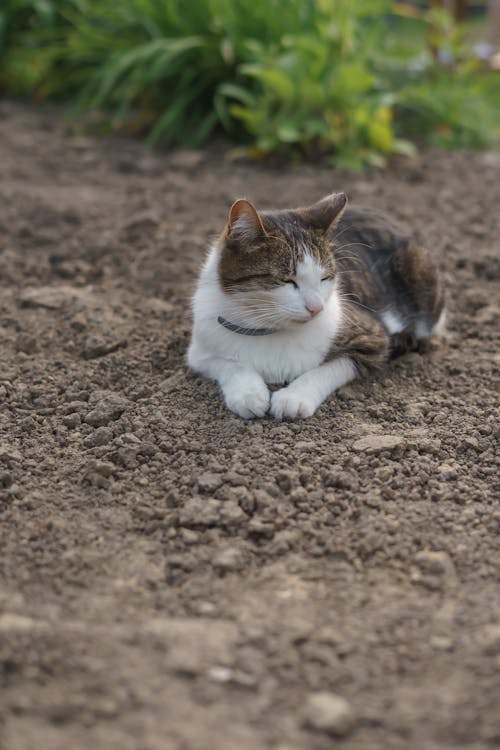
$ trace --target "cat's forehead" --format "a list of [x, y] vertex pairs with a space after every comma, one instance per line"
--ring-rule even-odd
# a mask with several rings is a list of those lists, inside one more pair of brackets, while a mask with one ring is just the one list
[[[219, 273], [223, 286], [232, 287], [234, 283], [244, 282], [245, 288], [261, 287], [266, 284], [273, 285], [273, 278], [285, 278], [294, 272], [294, 259], [289, 244], [280, 237], [271, 237], [267, 236], [256, 240], [248, 241], [243, 245], [234, 245], [230, 242], [224, 243], [219, 263]], [[262, 278], [267, 275], [269, 279]]]
[[279, 213], [275, 213], [263, 214], [263, 220], [267, 231], [271, 237], [275, 237], [285, 243], [289, 251], [292, 255], [295, 263], [300, 262], [306, 255], [313, 256], [317, 256], [324, 248], [324, 241], [322, 233], [304, 226], [297, 215], [292, 212], [285, 212]]

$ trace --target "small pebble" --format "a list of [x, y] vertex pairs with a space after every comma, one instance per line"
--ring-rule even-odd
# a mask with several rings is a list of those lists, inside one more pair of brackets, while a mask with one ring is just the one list
[[[111, 442], [113, 438], [113, 431], [108, 427], [99, 427], [93, 432], [88, 435], [83, 441], [83, 445], [86, 447], [93, 447], [105, 445]], [[64, 419], [68, 419], [71, 417], [77, 417], [79, 423], [79, 415], [74, 414]]]
[[500, 624], [490, 624], [485, 626], [480, 635], [480, 640], [483, 653], [489, 656], [495, 656], [500, 654]]
[[127, 342], [126, 339], [108, 339], [98, 335], [90, 334], [86, 339], [82, 354], [85, 359], [93, 359], [101, 357], [127, 346]]
[[441, 464], [439, 467], [440, 478], [446, 481], [453, 481], [458, 478], [458, 474], [456, 470], [451, 466], [447, 464]]
[[453, 562], [450, 557], [446, 552], [440, 551], [423, 550], [415, 555], [415, 561], [418, 567], [425, 573], [442, 576], [455, 576], [455, 570]]
[[293, 479], [292, 475], [288, 472], [284, 471], [279, 471], [276, 476], [276, 483], [284, 493], [289, 494], [292, 488], [293, 483]]
[[246, 521], [246, 515], [236, 502], [232, 501], [227, 501], [222, 504], [220, 511], [220, 517], [221, 525], [231, 527], [240, 525], [244, 521]]
[[213, 567], [222, 572], [230, 572], [240, 570], [244, 567], [244, 563], [245, 561], [243, 552], [236, 547], [226, 547], [226, 548], [217, 553], [213, 560]]
[[81, 420], [79, 414], [74, 413], [62, 417], [62, 423], [69, 429], [73, 429], [79, 425]]
[[211, 472], [205, 472], [199, 476], [197, 482], [199, 491], [203, 493], [212, 493], [221, 486], [222, 482], [222, 477], [218, 474]]
[[180, 511], [179, 518], [179, 522], [181, 526], [192, 527], [206, 527], [215, 526], [219, 523], [220, 511], [223, 502], [214, 499], [206, 498], [190, 498]]
[[397, 448], [402, 448], [406, 447], [406, 442], [403, 437], [395, 435], [369, 435], [354, 442], [352, 448], [357, 452], [375, 453], [387, 450], [393, 450]]
[[98, 427], [106, 425], [111, 421], [117, 420], [126, 409], [129, 403], [127, 399], [114, 394], [111, 394], [99, 400], [91, 411], [86, 416], [84, 421], [94, 427]]
[[309, 696], [305, 709], [305, 725], [317, 731], [319, 731], [339, 737], [345, 736], [354, 728], [354, 717], [352, 709], [348, 701], [341, 696], [326, 691], [315, 693]]

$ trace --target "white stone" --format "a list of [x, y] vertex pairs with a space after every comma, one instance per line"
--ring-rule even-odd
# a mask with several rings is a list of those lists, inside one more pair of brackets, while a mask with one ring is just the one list
[[345, 736], [351, 731], [354, 725], [354, 715], [351, 707], [348, 701], [341, 696], [326, 691], [315, 693], [309, 696], [305, 709], [305, 725], [313, 729], [337, 736]]

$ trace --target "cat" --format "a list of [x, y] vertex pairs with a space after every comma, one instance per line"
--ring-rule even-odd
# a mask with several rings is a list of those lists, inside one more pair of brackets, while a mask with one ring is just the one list
[[[187, 360], [193, 371], [219, 383], [227, 408], [246, 420], [270, 413], [275, 419], [309, 418], [332, 393], [358, 376], [377, 370], [393, 357], [415, 348], [421, 339], [427, 339], [443, 330], [445, 314], [443, 288], [435, 261], [429, 252], [399, 230], [391, 219], [372, 209], [355, 205], [348, 207], [345, 193], [332, 193], [313, 205], [299, 209], [260, 212], [246, 199], [237, 200], [231, 208], [227, 225], [211, 249], [203, 267], [193, 299], [193, 329]], [[271, 393], [267, 384], [283, 386]]]

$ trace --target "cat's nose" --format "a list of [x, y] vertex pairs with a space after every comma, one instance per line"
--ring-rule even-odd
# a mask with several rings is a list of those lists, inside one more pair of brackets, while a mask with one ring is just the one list
[[311, 315], [313, 317], [323, 310], [324, 305], [322, 300], [319, 295], [312, 295], [305, 299], [305, 306], [308, 311]]
[[321, 307], [315, 308], [313, 309], [307, 308], [311, 316], [311, 317], [315, 317], [323, 308], [322, 304]]

